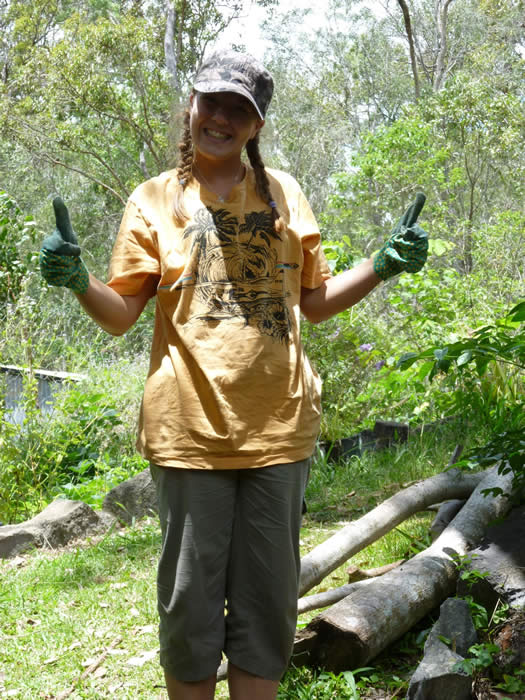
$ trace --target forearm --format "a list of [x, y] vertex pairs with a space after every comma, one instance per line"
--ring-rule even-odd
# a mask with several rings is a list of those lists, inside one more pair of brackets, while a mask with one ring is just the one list
[[155, 293], [155, 278], [148, 278], [139, 294], [132, 296], [122, 296], [113, 289], [90, 274], [89, 279], [89, 286], [87, 292], [83, 294], [75, 294], [80, 304], [88, 314], [99, 326], [110, 334], [118, 336], [124, 334], [134, 323], [140, 315], [149, 298]]
[[302, 288], [301, 301], [301, 310], [306, 318], [313, 323], [319, 323], [356, 304], [372, 291], [382, 280], [374, 271], [372, 259], [368, 259], [351, 269], [343, 272], [327, 280], [319, 287], [315, 289]]

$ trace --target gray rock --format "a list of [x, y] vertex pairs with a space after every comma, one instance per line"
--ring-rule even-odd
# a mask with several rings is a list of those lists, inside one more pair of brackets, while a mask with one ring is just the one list
[[107, 526], [92, 508], [83, 502], [61, 499], [57, 499], [39, 514], [30, 520], [16, 525], [8, 525], [0, 527], [0, 558], [12, 557], [31, 547], [46, 547], [53, 548], [62, 546], [77, 538], [103, 531]]
[[407, 700], [437, 700], [443, 698], [450, 700], [469, 700], [472, 696], [472, 678], [466, 673], [454, 668], [467, 655], [469, 647], [476, 643], [477, 637], [470, 614], [468, 605], [465, 601], [450, 597], [441, 606], [439, 619], [433, 627], [425, 644], [424, 657], [411, 679], [407, 695]]
[[410, 682], [406, 700], [436, 700], [440, 699], [453, 700], [470, 700], [472, 696], [471, 688], [472, 680], [468, 674], [453, 670], [456, 663], [462, 660], [461, 656], [448, 648], [444, 643], [436, 641], [416, 670]]
[[156, 491], [149, 468], [145, 468], [142, 472], [112, 489], [106, 496], [103, 503], [103, 510], [111, 514], [120, 521], [128, 524], [147, 515], [158, 514], [158, 507]]
[[433, 627], [429, 635], [425, 644], [425, 655], [430, 647], [437, 641], [441, 642], [440, 637], [446, 638], [449, 642], [448, 646], [458, 654], [463, 657], [468, 656], [468, 651], [470, 647], [478, 642], [477, 634], [472, 619], [468, 603], [464, 600], [457, 598], [448, 598], [442, 604], [440, 608], [440, 615], [438, 620]]
[[408, 424], [392, 421], [376, 420], [373, 431], [374, 436], [376, 439], [376, 448], [381, 449], [393, 446], [393, 445], [406, 442], [409, 437], [409, 431], [410, 429]]
[[479, 546], [471, 552], [465, 566], [466, 571], [477, 572], [482, 576], [474, 575], [468, 579], [459, 579], [457, 589], [458, 596], [471, 595], [475, 601], [482, 605], [491, 613], [501, 599], [511, 607], [519, 609], [525, 607], [525, 515], [525, 506], [520, 506], [513, 509], [503, 521], [488, 528], [484, 538]]

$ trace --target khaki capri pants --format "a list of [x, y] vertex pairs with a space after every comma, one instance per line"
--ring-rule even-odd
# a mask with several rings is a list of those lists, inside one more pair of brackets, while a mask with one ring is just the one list
[[280, 680], [289, 663], [296, 628], [298, 583], [300, 568], [299, 539], [303, 500], [310, 464], [309, 459], [299, 462], [242, 470], [207, 470], [168, 468], [151, 465], [152, 476], [157, 488], [162, 536], [162, 547], [158, 569], [157, 583], [161, 666], [171, 675], [181, 682], [201, 681], [215, 674], [224, 652], [230, 661], [243, 670], [265, 679]]

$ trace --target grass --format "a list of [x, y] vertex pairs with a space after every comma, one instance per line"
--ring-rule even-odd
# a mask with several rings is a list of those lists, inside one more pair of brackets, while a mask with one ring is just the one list
[[[160, 542], [160, 530], [155, 520], [146, 519], [129, 528], [55, 552], [39, 550], [12, 560], [0, 561], [0, 697], [25, 699], [56, 698], [69, 689], [71, 698], [153, 699], [166, 697], [158, 656], [155, 574]], [[304, 554], [349, 521], [357, 518], [410, 482], [441, 471], [447, 463], [452, 449], [450, 435], [445, 441], [436, 436], [381, 453], [373, 453], [335, 465], [321, 459], [314, 465], [307, 493], [308, 511], [301, 534], [302, 549]], [[336, 676], [307, 669], [290, 669], [283, 681], [278, 698], [321, 700], [368, 697], [372, 689], [383, 688], [388, 697], [406, 685], [415, 653], [420, 653], [415, 632], [403, 639], [395, 653], [374, 661], [374, 668], [359, 673]], [[373, 568], [410, 555], [427, 544], [430, 515], [423, 513], [409, 519], [403, 525], [352, 558], [351, 563], [362, 568]], [[334, 572], [310, 593], [346, 582], [347, 563]], [[222, 682], [217, 693], [217, 698], [228, 698], [226, 685]], [[316, 613], [302, 615], [299, 624], [305, 625]], [[94, 661], [100, 661], [97, 667], [87, 670]]]

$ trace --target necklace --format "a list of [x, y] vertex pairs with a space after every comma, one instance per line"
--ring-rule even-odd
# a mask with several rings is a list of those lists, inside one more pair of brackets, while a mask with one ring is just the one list
[[[212, 192], [217, 196], [219, 202], [224, 203], [228, 197], [218, 193], [215, 188], [211, 185], [207, 179], [203, 174], [198, 167], [194, 161], [192, 167], [192, 171], [195, 176]], [[231, 191], [242, 179], [244, 175], [244, 165], [241, 161], [240, 166], [238, 171], [233, 179], [233, 182], [228, 192], [228, 196]]]

